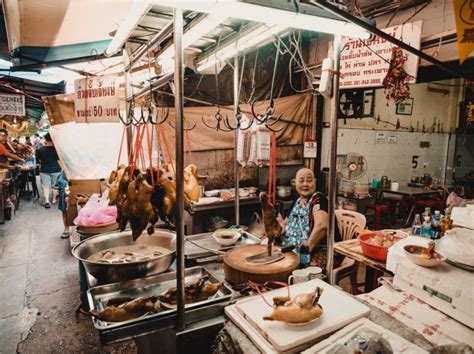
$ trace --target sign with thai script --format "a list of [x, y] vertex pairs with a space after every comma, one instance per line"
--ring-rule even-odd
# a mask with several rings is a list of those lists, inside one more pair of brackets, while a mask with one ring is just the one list
[[[357, 39], [345, 38], [342, 43], [342, 47], [340, 67], [341, 76], [340, 81], [340, 88], [381, 87], [383, 80], [387, 74], [392, 56], [392, 50], [393, 44], [377, 36], [373, 40], [369, 41]], [[391, 27], [381, 30], [396, 38], [417, 49], [420, 49], [422, 21], [419, 21]], [[407, 59], [403, 66], [405, 71], [413, 77], [408, 83], [416, 83], [419, 58], [413, 54], [403, 50], [403, 52]]]
[[75, 105], [76, 123], [115, 122], [119, 121], [119, 84], [117, 75], [113, 74], [111, 75], [88, 77], [81, 79], [75, 80]]
[[474, 50], [474, 0], [453, 0], [454, 13], [456, 25], [457, 40], [459, 53], [459, 60], [462, 65], [464, 61]]
[[0, 94], [0, 114], [5, 115], [12, 115], [25, 116], [25, 95], [9, 94]]

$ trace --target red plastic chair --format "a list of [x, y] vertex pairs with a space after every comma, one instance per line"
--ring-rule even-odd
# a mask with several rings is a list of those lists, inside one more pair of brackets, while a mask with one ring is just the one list
[[[374, 214], [373, 221], [373, 230], [378, 230], [387, 228], [391, 228], [391, 217], [390, 208], [388, 205], [384, 204], [372, 204], [367, 206], [368, 211], [369, 210], [373, 210]], [[382, 223], [382, 217], [385, 216], [385, 223]]]

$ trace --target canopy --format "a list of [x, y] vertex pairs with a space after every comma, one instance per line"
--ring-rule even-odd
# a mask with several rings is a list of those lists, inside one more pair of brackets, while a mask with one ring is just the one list
[[32, 0], [3, 0], [3, 8], [9, 51], [13, 58], [13, 69], [34, 69], [43, 68], [49, 64], [54, 64], [83, 60], [101, 55], [111, 40], [111, 36], [126, 15], [130, 7], [131, 1], [127, 0], [116, 1], [110, 0], [44, 0], [40, 1]]

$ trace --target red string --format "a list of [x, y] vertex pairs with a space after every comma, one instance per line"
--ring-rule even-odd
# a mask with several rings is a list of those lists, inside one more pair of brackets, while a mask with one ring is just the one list
[[[258, 294], [262, 297], [263, 301], [269, 306], [273, 308], [274, 306], [268, 302], [262, 293], [260, 287], [264, 287], [264, 285], [259, 284], [250, 280], [248, 280], [248, 284], [254, 289], [256, 290]], [[290, 297], [290, 291], [289, 286], [287, 283], [279, 282], [274, 282], [278, 284], [283, 284], [283, 286], [286, 286], [288, 294], [289, 299]]]
[[275, 205], [276, 197], [276, 133], [272, 131], [271, 139], [270, 156], [269, 169], [268, 192], [268, 199], [270, 204]]
[[155, 185], [154, 180], [153, 163], [152, 159], [153, 155], [153, 144], [152, 146], [153, 140], [153, 128], [151, 131], [151, 135], [148, 129], [148, 127], [146, 127], [147, 139], [148, 142], [149, 166], [151, 177], [151, 182], [153, 187]]
[[132, 126], [131, 135], [131, 139], [130, 137], [131, 143], [132, 141], [131, 147], [128, 154], [128, 159], [129, 165], [132, 165], [132, 161], [133, 143], [136, 131], [136, 128]]
[[168, 146], [168, 143], [162, 130], [160, 126], [158, 124], [158, 129], [161, 134], [161, 138], [164, 144], [168, 161], [167, 163], [171, 163], [173, 170], [173, 171], [176, 175], [175, 167], [173, 162], [171, 158], [170, 150]]
[[117, 164], [117, 170], [118, 170], [121, 158], [121, 154], [122, 154], [124, 140], [126, 131], [126, 127], [124, 125], [123, 127], [123, 131], [121, 141], [118, 157]]

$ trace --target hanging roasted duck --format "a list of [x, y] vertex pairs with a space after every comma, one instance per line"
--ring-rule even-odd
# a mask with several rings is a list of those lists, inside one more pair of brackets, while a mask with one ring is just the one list
[[265, 233], [268, 239], [267, 250], [269, 258], [272, 254], [272, 246], [275, 240], [280, 239], [283, 231], [280, 225], [277, 220], [278, 215], [276, 210], [273, 205], [269, 203], [267, 193], [263, 192], [260, 195], [260, 199], [262, 210], [263, 222], [265, 230]]
[[118, 195], [119, 185], [126, 168], [127, 167], [123, 164], [119, 166], [117, 170], [113, 170], [110, 175], [108, 181], [109, 186], [110, 186], [108, 199], [109, 197], [109, 205], [116, 205], [117, 197]]
[[306, 323], [310, 322], [318, 318], [323, 314], [323, 310], [321, 306], [318, 302], [323, 291], [323, 288], [317, 287], [313, 293], [299, 294], [292, 299], [287, 296], [273, 297], [274, 308], [273, 312], [268, 316], [263, 317], [264, 320], [278, 321], [295, 324]]
[[127, 194], [128, 188], [130, 182], [131, 176], [130, 177], [131, 167], [127, 166], [125, 169], [123, 174], [119, 182], [115, 204], [117, 207], [117, 222], [119, 223], [119, 227], [121, 231], [125, 230], [128, 220], [127, 216], [125, 214], [124, 210], [127, 198]]
[[151, 202], [151, 196], [154, 190], [152, 186], [147, 182], [144, 175], [139, 174], [128, 186], [125, 204], [123, 210], [125, 217], [129, 220], [132, 233], [133, 240], [136, 240], [143, 232], [147, 227], [150, 224], [147, 231], [151, 235], [154, 231], [154, 225], [157, 221], [157, 217], [155, 213], [154, 208]]
[[184, 191], [186, 195], [189, 199], [191, 201], [197, 202], [199, 200], [201, 191], [198, 181], [199, 175], [198, 177], [197, 169], [196, 165], [190, 163], [184, 170]]
[[[205, 300], [212, 296], [216, 294], [222, 284], [221, 282], [210, 284], [206, 284], [209, 278], [209, 274], [204, 276], [196, 279], [186, 284], [185, 285], [185, 303], [191, 303], [200, 301]], [[175, 305], [177, 302], [177, 289], [178, 288], [174, 287], [167, 290], [164, 294], [159, 296], [159, 300], [165, 303]]]
[[[162, 221], [171, 226], [175, 226], [175, 216], [176, 194], [176, 186], [175, 181], [169, 179], [165, 174], [163, 170], [158, 170], [158, 173], [155, 168], [154, 180], [158, 182], [155, 185], [151, 198], [151, 202], [156, 213]], [[192, 209], [191, 202], [185, 193], [184, 196], [184, 207], [188, 212], [192, 213]], [[150, 182], [151, 178], [147, 177]], [[147, 175], [150, 175], [149, 170]]]

